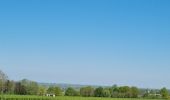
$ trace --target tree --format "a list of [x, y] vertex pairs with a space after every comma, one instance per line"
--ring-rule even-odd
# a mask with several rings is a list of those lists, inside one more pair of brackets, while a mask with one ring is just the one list
[[1, 81], [5, 82], [8, 78], [8, 77], [4, 72], [0, 70], [0, 81], [3, 82]]
[[103, 97], [103, 93], [104, 89], [101, 87], [99, 87], [95, 89], [94, 94], [95, 97]]
[[131, 97], [133, 98], [137, 98], [139, 93], [139, 91], [137, 87], [131, 87]]
[[38, 88], [38, 83], [36, 83], [36, 82], [25, 79], [24, 79], [20, 81], [22, 82], [21, 83], [24, 87], [25, 85], [26, 91], [26, 93], [29, 95], [37, 95], [38, 94], [39, 86]]
[[103, 97], [111, 97], [111, 92], [110, 94], [109, 88], [108, 90], [107, 88], [103, 90]]
[[76, 90], [70, 87], [66, 89], [65, 94], [67, 96], [78, 96], [79, 94]]
[[9, 94], [13, 94], [14, 93], [15, 83], [14, 81], [7, 80], [4, 85], [5, 89], [4, 88], [4, 93]]
[[60, 87], [54, 87], [54, 94], [57, 96], [61, 96], [62, 95], [62, 91]]
[[47, 92], [45, 87], [43, 86], [39, 86], [38, 95], [42, 96], [46, 94], [46, 92]]
[[50, 94], [54, 94], [54, 88], [55, 87], [51, 86], [47, 89], [47, 93]]
[[82, 87], [80, 90], [80, 95], [86, 97], [90, 97], [94, 95], [94, 88], [93, 88], [89, 86], [85, 87]]
[[118, 97], [119, 89], [120, 88], [116, 85], [114, 85], [110, 88], [109, 88], [111, 96], [111, 97], [116, 98]]
[[119, 92], [118, 97], [123, 98], [127, 98], [131, 97], [130, 88], [131, 87], [125, 86], [121, 86], [123, 87], [119, 87], [118, 92]]
[[20, 83], [22, 82], [16, 82], [15, 86], [14, 93], [20, 95], [26, 95], [26, 90], [25, 86]]
[[62, 91], [60, 87], [54, 87], [50, 86], [47, 91], [47, 93], [51, 94], [55, 94], [57, 96], [61, 96], [62, 95]]
[[162, 98], [166, 98], [164, 99], [168, 98], [169, 94], [168, 90], [164, 87], [164, 89], [163, 87], [160, 91], [160, 95], [161, 93]]
[[8, 78], [6, 74], [2, 71], [0, 69], [0, 89], [1, 93], [3, 93], [5, 89], [4, 85]]

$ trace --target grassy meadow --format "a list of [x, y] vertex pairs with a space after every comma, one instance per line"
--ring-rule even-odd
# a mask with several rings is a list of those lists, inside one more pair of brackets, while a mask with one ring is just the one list
[[[1, 95], [0, 97], [2, 98], [0, 100], [154, 100], [152, 99], [137, 98], [106, 98], [100, 97], [102, 98], [98, 97], [78, 97], [68, 96], [64, 96], [50, 97], [40, 96], [36, 96], [22, 95], [24, 96], [20, 95], [2, 95], [4, 96]], [[156, 100], [164, 100], [162, 99], [153, 99]]]

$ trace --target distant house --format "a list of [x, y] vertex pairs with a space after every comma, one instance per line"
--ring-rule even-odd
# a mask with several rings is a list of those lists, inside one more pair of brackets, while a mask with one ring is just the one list
[[151, 92], [151, 90], [149, 90], [146, 92], [150, 95], [148, 96], [154, 96], [159, 97], [163, 96], [157, 91], [158, 92]]
[[55, 97], [55, 94], [46, 94], [47, 97]]
[[157, 93], [152, 93], [154, 94], [149, 94], [150, 96], [154, 96], [161, 97], [161, 94]]

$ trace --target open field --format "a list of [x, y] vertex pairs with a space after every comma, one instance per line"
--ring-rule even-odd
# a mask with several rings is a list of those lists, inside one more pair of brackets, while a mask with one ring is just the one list
[[4, 95], [2, 99], [2, 95], [0, 100], [164, 100], [162, 99], [150, 99], [136, 98], [106, 98], [92, 97], [78, 97], [64, 96], [59, 96], [54, 98], [52, 97], [37, 96], [32, 96], [26, 95], [28, 96], [13, 95]]

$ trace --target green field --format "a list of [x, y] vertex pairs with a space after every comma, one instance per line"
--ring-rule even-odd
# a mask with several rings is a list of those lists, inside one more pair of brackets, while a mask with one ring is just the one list
[[92, 97], [72, 97], [68, 96], [70, 97], [66, 96], [58, 96], [53, 98], [53, 97], [38, 96], [27, 96], [13, 95], [6, 95], [2, 96], [2, 94], [0, 97], [2, 98], [0, 100], [164, 100], [162, 99], [150, 99], [136, 98], [106, 98]]

